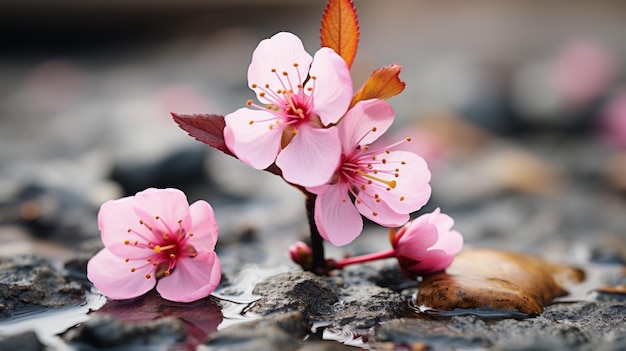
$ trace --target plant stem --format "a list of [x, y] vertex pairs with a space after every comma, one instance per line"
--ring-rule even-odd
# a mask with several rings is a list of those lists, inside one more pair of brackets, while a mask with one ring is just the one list
[[358, 256], [351, 257], [335, 262], [334, 267], [332, 268], [341, 269], [348, 265], [367, 262], [382, 259], [395, 257], [395, 249], [390, 249], [390, 250], [369, 254]]
[[311, 271], [316, 274], [321, 275], [327, 274], [324, 250], [323, 239], [320, 235], [314, 219], [315, 205], [316, 195], [308, 192], [306, 194], [306, 211], [309, 223], [310, 231], [311, 244], [312, 258]]

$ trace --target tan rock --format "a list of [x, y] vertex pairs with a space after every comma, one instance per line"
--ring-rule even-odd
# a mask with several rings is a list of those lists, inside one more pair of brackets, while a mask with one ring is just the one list
[[584, 278], [584, 272], [576, 268], [552, 263], [530, 255], [486, 249], [472, 249], [460, 253], [446, 272], [426, 276], [420, 285], [416, 301], [418, 306], [424, 305], [437, 310], [448, 311], [456, 309], [487, 309], [517, 311], [531, 315], [538, 314], [555, 298], [566, 294], [563, 284], [567, 282], [581, 282]]

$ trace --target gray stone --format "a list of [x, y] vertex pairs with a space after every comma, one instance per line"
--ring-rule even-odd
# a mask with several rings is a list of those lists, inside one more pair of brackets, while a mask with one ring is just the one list
[[131, 350], [170, 350], [176, 345], [183, 344], [187, 335], [184, 325], [179, 319], [171, 317], [162, 318], [154, 321], [126, 323], [106, 314], [99, 314], [83, 324], [65, 334], [64, 339], [73, 347], [78, 350], [89, 350], [105, 348]]
[[30, 255], [20, 255], [12, 257], [0, 257], [0, 312], [4, 314], [10, 313], [16, 309], [28, 305], [35, 305], [45, 307], [59, 307], [84, 303], [85, 299], [85, 288], [77, 282], [69, 279], [48, 260]]

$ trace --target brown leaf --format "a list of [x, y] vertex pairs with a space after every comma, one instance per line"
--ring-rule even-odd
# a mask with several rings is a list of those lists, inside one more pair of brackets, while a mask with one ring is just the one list
[[225, 123], [224, 116], [215, 114], [194, 114], [190, 115], [171, 113], [175, 122], [191, 136], [200, 141], [231, 156], [235, 156], [228, 148], [225, 143], [223, 132], [225, 127]]
[[384, 67], [375, 69], [369, 78], [355, 94], [351, 103], [351, 107], [360, 101], [375, 98], [382, 99], [384, 100], [399, 94], [404, 90], [406, 84], [399, 79], [399, 76], [402, 66], [396, 64], [392, 64]]
[[357, 52], [359, 37], [359, 28], [357, 14], [352, 0], [329, 0], [323, 15], [320, 32], [321, 46], [331, 48], [344, 59], [348, 67], [351, 67]]

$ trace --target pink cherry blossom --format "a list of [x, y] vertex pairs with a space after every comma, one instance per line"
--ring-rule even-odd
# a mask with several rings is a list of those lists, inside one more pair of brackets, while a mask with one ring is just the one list
[[333, 244], [339, 246], [349, 244], [361, 233], [363, 226], [362, 215], [383, 226], [400, 226], [407, 222], [411, 213], [420, 209], [428, 200], [431, 194], [430, 175], [426, 162], [417, 154], [407, 151], [393, 150], [393, 147], [410, 139], [378, 149], [373, 149], [368, 146], [388, 129], [395, 117], [390, 104], [378, 99], [372, 99], [359, 102], [348, 111], [338, 126], [342, 152], [340, 164], [328, 184], [306, 189], [317, 195], [315, 206], [315, 223], [322, 237]]
[[262, 105], [248, 101], [249, 108], [241, 108], [225, 117], [226, 126], [224, 133], [226, 145], [239, 159], [257, 169], [264, 169], [274, 163], [281, 169], [283, 177], [286, 181], [303, 186], [317, 186], [327, 181], [335, 171], [340, 158], [340, 145], [335, 124], [345, 113], [351, 101], [353, 90], [350, 73], [345, 61], [330, 48], [320, 48], [313, 58], [306, 52], [300, 39], [292, 33], [282, 32], [260, 42], [253, 55], [248, 71], [249, 86], [255, 93]]
[[412, 276], [417, 276], [444, 270], [451, 264], [456, 254], [461, 250], [463, 243], [463, 238], [459, 232], [451, 229], [454, 223], [453, 219], [449, 216], [440, 212], [438, 207], [434, 212], [422, 215], [403, 226], [395, 235], [391, 234], [391, 241], [400, 265], [405, 272]]
[[221, 265], [214, 251], [218, 235], [218, 230], [213, 210], [207, 202], [199, 200], [190, 206], [184, 193], [176, 189], [148, 189], [132, 196], [106, 202], [101, 206], [98, 216], [98, 223], [105, 248], [100, 251], [87, 264], [87, 274], [89, 279], [105, 296], [116, 300], [133, 298], [144, 294], [155, 286], [160, 295], [165, 299], [178, 302], [191, 302], [208, 296], [217, 286], [221, 278]]

